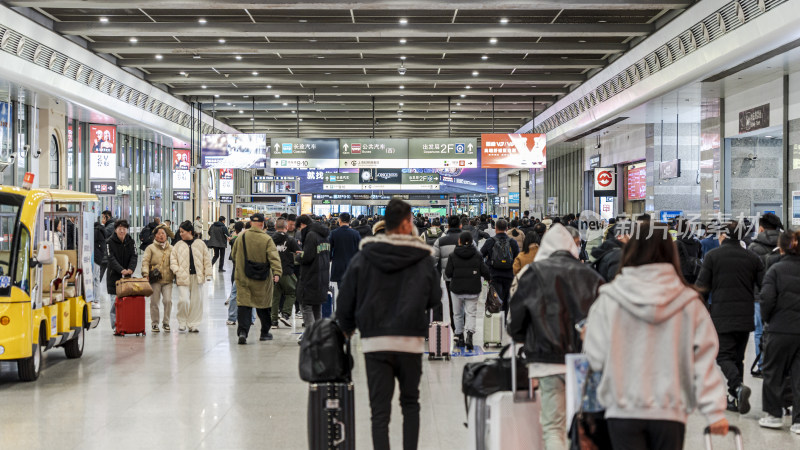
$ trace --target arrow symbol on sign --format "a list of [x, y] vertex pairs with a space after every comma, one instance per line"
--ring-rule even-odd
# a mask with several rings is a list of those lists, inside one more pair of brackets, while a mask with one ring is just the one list
[[278, 151], [280, 147], [278, 142], [274, 145], [275, 151]]
[[470, 143], [468, 146], [468, 150], [471, 152], [473, 149], [473, 145]]
[[344, 147], [345, 152], [347, 152], [349, 147], [350, 146], [346, 143], [345, 142]]

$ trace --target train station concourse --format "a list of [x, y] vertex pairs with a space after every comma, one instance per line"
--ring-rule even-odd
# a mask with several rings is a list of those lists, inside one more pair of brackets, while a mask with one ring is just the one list
[[800, 448], [800, 104], [800, 0], [459, 0], [453, 1], [3, 0], [0, 8], [0, 449], [375, 449], [568, 450]]

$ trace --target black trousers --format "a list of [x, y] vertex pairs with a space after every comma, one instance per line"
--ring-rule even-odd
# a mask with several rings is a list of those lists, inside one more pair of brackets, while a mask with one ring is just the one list
[[[800, 374], [800, 335], [773, 333], [765, 333], [762, 337], [766, 344], [764, 352], [763, 371], [764, 378], [762, 386], [763, 410], [775, 417], [782, 417], [782, 408], [785, 404], [785, 390], [786, 376], [790, 371], [792, 375]], [[789, 377], [791, 385], [793, 401], [793, 411], [792, 423], [800, 423], [800, 376]]]
[[[253, 321], [252, 316], [252, 307], [246, 306], [237, 306], [237, 312], [238, 318], [237, 322], [238, 324], [237, 335], [243, 334], [247, 338], [250, 328]], [[261, 335], [263, 336], [268, 334], [271, 326], [271, 312], [270, 308], [256, 308], [256, 312], [261, 323]]]
[[214, 256], [213, 256], [211, 265], [213, 266], [219, 258], [220, 263], [219, 266], [219, 271], [222, 271], [224, 265], [226, 248], [224, 247], [222, 248], [214, 248]]
[[736, 331], [738, 332], [718, 333], [719, 347], [719, 352], [716, 360], [722, 371], [727, 381], [729, 394], [735, 396], [736, 390], [743, 382], [744, 360], [746, 348], [749, 338], [750, 332], [744, 331]]
[[391, 402], [393, 398], [396, 378], [399, 384], [400, 392], [400, 404], [403, 416], [403, 450], [416, 450], [418, 445], [420, 418], [419, 387], [422, 371], [422, 354], [391, 352], [365, 353], [366, 371], [372, 418], [371, 416], [373, 449], [390, 450], [389, 427], [391, 412]]
[[510, 292], [511, 286], [513, 279], [498, 278], [496, 277], [492, 279], [491, 284], [492, 285], [502, 301], [503, 301], [502, 310], [507, 313], [510, 297]]
[[612, 444], [614, 450], [679, 450], [683, 449], [685, 433], [685, 424], [673, 421], [626, 419], [615, 419], [611, 418], [607, 421]]

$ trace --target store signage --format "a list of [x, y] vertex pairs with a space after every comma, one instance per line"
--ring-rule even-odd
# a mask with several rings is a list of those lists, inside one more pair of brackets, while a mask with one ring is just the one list
[[478, 149], [477, 138], [411, 138], [408, 143], [409, 159], [408, 168], [478, 168]]
[[107, 125], [90, 125], [90, 179], [96, 180], [113, 179], [117, 179], [116, 131], [116, 127]]
[[617, 194], [616, 189], [616, 169], [613, 167], [608, 167], [604, 168], [594, 168], [594, 197], [606, 197], [610, 196], [614, 198]]
[[186, 149], [173, 149], [173, 172], [172, 179], [173, 189], [190, 189], [191, 185], [191, 176], [190, 167], [191, 165], [190, 150]]
[[241, 169], [258, 168], [267, 168], [266, 134], [211, 134], [202, 136], [201, 153], [202, 168], [237, 168]]
[[683, 216], [683, 211], [681, 210], [673, 210], [671, 211], [661, 211], [660, 214], [660, 221], [663, 222], [669, 222], [675, 218], [681, 216]]
[[234, 194], [234, 188], [233, 169], [220, 169], [219, 190], [220, 195], [225, 194], [231, 195]]
[[597, 154], [595, 155], [590, 156], [589, 161], [589, 168], [592, 169], [599, 167], [600, 167], [601, 163], [601, 154]]
[[644, 200], [646, 197], [647, 183], [646, 164], [631, 166], [628, 171], [627, 176], [627, 196], [628, 200]]
[[770, 104], [765, 104], [760, 106], [740, 112], [739, 115], [739, 133], [745, 133], [756, 130], [769, 127], [770, 119]]
[[339, 139], [339, 168], [408, 168], [409, 143], [407, 139]]
[[508, 201], [509, 204], [519, 204], [520, 202], [520, 193], [518, 192], [509, 192]]
[[90, 182], [90, 187], [91, 193], [98, 195], [116, 195], [116, 182], [108, 182]]
[[544, 168], [546, 164], [546, 134], [481, 134], [482, 155], [481, 168]]
[[225, 204], [232, 204], [234, 203], [233, 198], [233, 196], [224, 195], [220, 195], [219, 199], [220, 203]]
[[339, 139], [308, 139], [272, 138], [270, 149], [270, 164], [272, 168], [339, 168]]
[[190, 191], [186, 190], [173, 190], [173, 201], [190, 201], [191, 195], [190, 196]]
[[373, 184], [377, 183], [382, 184], [400, 184], [402, 181], [402, 169], [361, 169], [359, 173], [359, 179], [362, 184]]
[[661, 162], [659, 172], [660, 170], [660, 179], [664, 180], [667, 179], [679, 178], [681, 174], [680, 169], [680, 159], [673, 159], [675, 160], [665, 161]]

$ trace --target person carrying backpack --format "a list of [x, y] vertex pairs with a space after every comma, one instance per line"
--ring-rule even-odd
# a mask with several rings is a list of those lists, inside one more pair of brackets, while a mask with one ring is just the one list
[[[462, 232], [459, 237], [458, 245], [449, 257], [445, 270], [445, 275], [452, 280], [449, 284], [453, 300], [452, 305], [454, 317], [454, 323], [456, 342], [456, 346], [465, 347], [469, 351], [473, 350], [473, 336], [476, 330], [476, 314], [479, 295], [482, 289], [481, 278], [490, 281], [490, 272], [473, 243], [472, 234], [468, 232]], [[464, 337], [466, 331], [466, 341]]]
[[431, 222], [431, 227], [426, 230], [423, 234], [423, 238], [424, 238], [427, 244], [433, 246], [438, 239], [443, 235], [443, 231], [441, 227], [441, 221], [437, 218]]
[[153, 221], [148, 224], [141, 230], [139, 235], [140, 245], [139, 247], [141, 251], [145, 251], [149, 245], [153, 243], [154, 239], [154, 231], [160, 224], [160, 217], [155, 217]]
[[678, 252], [682, 274], [685, 280], [691, 284], [695, 283], [702, 267], [701, 257], [703, 252], [702, 245], [693, 235], [692, 228], [686, 220], [679, 217], [676, 221], [676, 230], [678, 234], [676, 241], [676, 245]]
[[503, 303], [503, 310], [507, 312], [511, 286], [514, 277], [513, 268], [513, 263], [520, 251], [516, 241], [510, 238], [506, 233], [508, 226], [508, 221], [501, 219], [496, 222], [496, 235], [486, 240], [480, 252], [483, 257], [487, 260], [490, 271], [492, 284]]

